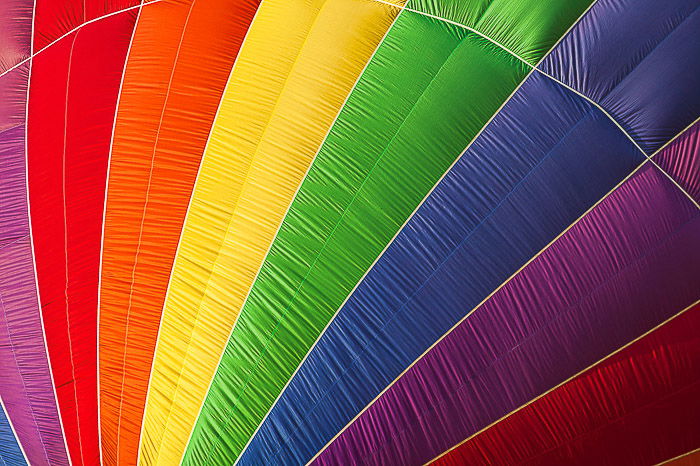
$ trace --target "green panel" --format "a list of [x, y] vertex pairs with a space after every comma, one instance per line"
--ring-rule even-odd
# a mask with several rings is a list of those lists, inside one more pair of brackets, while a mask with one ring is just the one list
[[185, 464], [229, 464], [234, 461], [314, 342], [364, 273], [446, 170], [527, 74], [529, 67], [473, 32], [405, 10], [367, 69], [331, 131], [291, 207], [240, 316], [204, 406], [185, 457]]
[[410, 8], [463, 24], [476, 30], [506, 47], [533, 65], [536, 64], [586, 9], [593, 2], [589, 0], [468, 0], [410, 0]]

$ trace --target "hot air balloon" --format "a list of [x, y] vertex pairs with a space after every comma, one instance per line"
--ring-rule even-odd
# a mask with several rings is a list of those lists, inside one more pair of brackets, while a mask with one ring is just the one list
[[0, 460], [7, 465], [517, 465], [700, 465], [700, 1], [689, 0], [0, 0]]

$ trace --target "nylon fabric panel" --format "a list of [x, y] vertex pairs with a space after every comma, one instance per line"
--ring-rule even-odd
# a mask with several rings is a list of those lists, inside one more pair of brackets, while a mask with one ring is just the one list
[[644, 157], [607, 117], [585, 100], [537, 72], [530, 77], [457, 162], [399, 234], [338, 313], [295, 376], [245, 454], [249, 464], [272, 462], [283, 464], [306, 462], [426, 349], [604, 195], [643, 161]]
[[0, 76], [11, 68], [30, 56], [31, 52], [31, 37], [32, 29], [31, 22], [33, 6], [33, 2], [28, 0], [4, 0], [0, 5]]
[[28, 233], [28, 224], [21, 218], [26, 217], [26, 198], [23, 202], [19, 194], [22, 190], [23, 177], [21, 167], [23, 160], [23, 136], [26, 112], [27, 83], [29, 75], [29, 64], [21, 61], [30, 56], [32, 13], [33, 4], [31, 0], [16, 0], [2, 3], [0, 8], [0, 44], [0, 141], [6, 158], [2, 159], [4, 163], [0, 167], [4, 175], [0, 180], [2, 190], [1, 205], [4, 214], [0, 217], [0, 249]]
[[149, 376], [166, 289], [185, 214], [204, 147], [233, 62], [258, 4], [257, 0], [165, 0], [145, 5], [141, 11], [126, 68], [116, 123], [112, 148], [104, 230], [99, 319], [99, 354], [103, 461], [107, 464], [135, 463], [136, 459]]
[[86, 22], [111, 13], [141, 4], [139, 0], [36, 0], [34, 26], [34, 45], [35, 51], [43, 48], [63, 35]]
[[564, 2], [517, 0], [411, 0], [410, 8], [468, 26], [487, 36], [524, 59], [532, 65], [536, 65], [546, 53], [569, 28], [592, 2], [591, 0], [577, 0]]
[[528, 265], [426, 354], [341, 434], [317, 459], [316, 464], [340, 464], [360, 452], [364, 462], [371, 464], [409, 464], [425, 462], [640, 336], [698, 300], [700, 287], [700, 211], [652, 164], [648, 163]]
[[[594, 5], [589, 12], [544, 62], [541, 68], [602, 105], [647, 152], [651, 153], [697, 118], [700, 105], [700, 93], [693, 91], [700, 87], [700, 63], [696, 58], [700, 50], [696, 31], [700, 29], [700, 6], [695, 0], [672, 0], [661, 3], [651, 0], [601, 0]], [[608, 47], [601, 47], [597, 44], [615, 44]]]
[[670, 147], [661, 152], [654, 158], [655, 162], [675, 180], [695, 201], [700, 203], [700, 123], [696, 123], [688, 130]]
[[185, 463], [233, 462], [307, 351], [342, 301], [415, 207], [527, 73], [527, 68], [518, 60], [473, 32], [405, 10], [376, 54], [346, 104], [294, 200], [237, 323], [196, 427], [185, 458]]
[[0, 162], [0, 236], [0, 365], [2, 372], [0, 379], [0, 395], [9, 418], [16, 430], [18, 439], [27, 453], [32, 464], [43, 465], [48, 464], [59, 465], [68, 463], [48, 362], [37, 295], [29, 225], [25, 165], [26, 109], [30, 62], [21, 63], [15, 53], [24, 54], [30, 50], [32, 15], [32, 3], [3, 2], [3, 12], [14, 16], [0, 18], [0, 25], [13, 24], [1, 33], [0, 50], [3, 66], [12, 64], [13, 69], [7, 68], [0, 76]]
[[98, 464], [100, 460], [97, 411], [97, 300], [106, 174], [117, 99], [127, 52], [136, 19], [136, 11], [127, 11], [85, 26], [56, 43], [33, 59], [28, 125], [28, 176], [35, 258], [45, 331], [62, 419], [73, 464]]
[[146, 417], [141, 456], [144, 463], [178, 463], [184, 453], [186, 443], [235, 320], [284, 214], [306, 170], [346, 97], [373, 52], [400, 10], [371, 0], [331, 0], [307, 4], [285, 1], [267, 1], [262, 4], [233, 71], [203, 161], [187, 219], [166, 302], [155, 360]]
[[5, 411], [4, 404], [2, 404], [2, 400], [0, 400], [0, 459], [4, 465], [25, 465], [27, 464], [23, 454], [19, 446], [18, 441], [13, 432]]
[[696, 306], [645, 337], [478, 435], [433, 463], [442, 465], [485, 464], [501, 465], [512, 464], [562, 464], [581, 465], [656, 464], [700, 446], [700, 406], [695, 397], [700, 381], [700, 306]]
[[[44, 465], [54, 464], [67, 465], [68, 461], [48, 364], [36, 296], [36, 288], [32, 266], [31, 245], [28, 235], [7, 243], [0, 250], [0, 278], [2, 285], [0, 292], [0, 310], [2, 317], [0, 324], [0, 363], [3, 367], [0, 382], [0, 394], [6, 407], [8, 415], [27, 454], [31, 464]], [[18, 130], [0, 134], [0, 156], [3, 160], [12, 162], [12, 152], [23, 154], [24, 124]], [[1, 185], [0, 197], [3, 205], [10, 205], [14, 203], [5, 189], [10, 183]], [[15, 175], [13, 179], [24, 185], [24, 175]], [[10, 138], [18, 140], [20, 145], [13, 146], [7, 142]], [[24, 197], [26, 187], [16, 195]], [[3, 168], [0, 175], [7, 176], [8, 172]], [[21, 171], [24, 172], [24, 161], [21, 159]]]

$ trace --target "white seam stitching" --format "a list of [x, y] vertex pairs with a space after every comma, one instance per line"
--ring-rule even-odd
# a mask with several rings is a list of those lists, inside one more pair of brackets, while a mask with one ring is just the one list
[[[406, 7], [385, 2], [379, 2], [381, 3], [399, 8], [399, 11], [363, 68], [338, 111], [323, 140], [319, 145], [315, 155], [311, 162], [308, 166], [304, 177], [297, 187], [295, 194], [293, 195], [283, 218], [278, 227], [274, 237], [270, 243], [265, 257], [261, 262], [258, 272], [259, 274], [274, 243], [287, 215], [290, 210], [294, 200], [312, 167], [317, 155], [319, 154], [327, 138], [331, 133], [334, 126], [354, 90], [377, 52], [386, 39], [405, 8]], [[239, 454], [233, 466], [236, 466], [240, 460], [276, 404], [284, 392], [296, 371], [295, 371], [278, 395], [276, 399], [271, 405], [267, 412], [260, 422], [255, 430], [250, 436], [247, 442]], [[258, 275], [256, 274], [248, 293], [246, 300], [252, 289]], [[301, 365], [306, 358], [300, 362], [297, 368]]]
[[158, 3], [165, 0], [152, 0], [141, 4], [115, 11], [80, 24], [45, 46], [35, 52], [31, 52], [30, 56], [27, 57], [22, 60], [1, 73], [0, 74], [0, 78], [1, 78], [15, 69], [20, 67], [62, 40], [83, 27], [106, 18], [128, 11], [138, 9], [146, 5]]
[[[506, 105], [534, 71], [532, 68], [530, 71], [507, 99], [482, 128], [479, 133], [475, 136], [457, 158], [414, 210], [410, 217], [406, 220], [358, 282], [345, 299], [319, 336], [314, 344], [309, 350], [302, 363], [306, 361], [307, 358], [333, 321], [361, 284], [370, 271], [388, 249], [404, 228], [426, 201], [442, 180], [446, 177], [457, 162], [464, 156], [471, 146], [492, 121]], [[401, 312], [403, 308], [428, 281], [435, 273], [439, 272], [448, 259], [450, 255], [460, 248], [459, 243], [434, 269], [418, 290], [413, 293], [394, 313], [385, 324], [382, 325], [382, 329]], [[523, 182], [545, 161], [551, 156], [551, 149], [547, 154], [532, 167], [530, 171], [521, 178], [513, 189], [501, 201], [498, 206], [491, 210], [481, 221], [481, 223], [487, 220], [514, 191]], [[319, 399], [311, 409], [312, 410], [325, 398], [331, 393], [326, 391], [323, 396]], [[574, 126], [578, 125], [590, 113], [589, 109], [579, 120]], [[466, 241], [476, 230], [471, 230], [462, 241]], [[283, 442], [285, 445], [292, 436], [290, 433]], [[339, 377], [343, 377], [347, 372], [348, 368], [345, 368], [343, 372]], [[295, 427], [295, 434], [300, 429], [301, 423]], [[361, 349], [366, 350], [368, 344], [364, 344]], [[301, 368], [301, 363], [294, 375]], [[377, 335], [370, 338], [376, 340]], [[275, 456], [279, 451], [281, 447], [275, 452]], [[353, 363], [358, 359], [355, 356]], [[308, 416], [301, 421], [304, 422]]]
[[20, 441], [16, 431], [11, 421], [3, 400], [0, 396], [0, 409], [2, 409], [4, 413], [11, 431], [14, 436], [15, 440], [26, 463], [26, 465], [30, 465], [27, 455]]
[[[522, 346], [539, 336], [551, 326], [577, 308], [581, 302], [618, 277], [645, 260], [650, 253], [656, 250], [652, 248], [663, 246], [673, 239], [682, 229], [687, 228], [692, 220], [686, 221], [669, 233], [667, 237], [651, 246], [652, 250], [647, 250], [633, 258], [610, 276], [587, 291], [582, 296], [578, 296], [576, 302], [561, 309], [552, 316], [543, 324], [535, 329], [519, 340], [518, 346]], [[491, 369], [505, 358], [512, 354], [517, 347], [513, 347], [499, 353], [492, 361], [472, 375], [468, 377], [467, 382], [472, 381], [487, 371]], [[399, 433], [393, 433], [389, 439], [382, 441], [380, 445], [368, 454], [365, 458], [378, 455], [396, 440], [396, 436], [417, 423], [411, 420]], [[418, 414], [419, 421], [423, 419], [432, 411], [446, 404], [447, 398], [443, 398], [429, 402], [427, 407], [420, 410]], [[466, 386], [466, 382], [460, 384], [455, 388], [449, 391], [448, 398], [461, 393]]]
[[700, 206], [698, 203], [680, 184], [673, 176], [661, 167], [653, 158], [678, 138], [691, 128], [696, 125], [700, 120], [700, 116], [691, 123], [687, 126], [679, 133], [663, 145], [652, 154], [649, 157], [649, 161], [669, 179], [690, 200], [699, 210]]
[[[408, 366], [372, 400], [329, 441], [325, 445], [307, 464], [308, 465], [321, 455], [329, 446], [367, 410], [378, 400], [405, 374], [436, 346], [466, 320], [474, 312], [506, 285], [530, 264], [535, 260], [586, 216], [633, 176], [642, 169], [642, 168], [650, 159], [646, 158], [642, 162], [614, 187], [553, 239], [495, 289], [490, 294], [474, 307], [461, 319], [439, 338]], [[693, 125], [690, 125], [671, 139], [652, 155], [652, 157], [669, 145], [683, 134]]]
[[542, 398], [570, 382], [614, 356], [653, 333], [687, 312], [693, 309], [696, 305], [700, 304], [700, 299], [693, 303], [630, 341], [615, 350], [559, 383], [509, 412], [505, 415], [444, 451], [437, 456], [428, 461], [425, 465], [430, 464], [465, 444], [484, 432], [488, 430]]
[[[458, 23], [442, 18], [432, 15], [425, 15], [435, 19], [442, 20], [455, 25], [466, 28], [467, 29], [476, 33], [482, 37], [486, 38], [486, 39], [505, 50], [513, 55], [526, 65], [531, 68], [531, 72], [536, 70], [537, 71], [545, 75], [546, 76], [551, 78], [551, 76], [550, 76], [545, 73], [541, 72], [538, 68], [539, 64], [540, 64], [555, 50], [557, 45], [573, 30], [576, 25], [580, 23], [580, 22], [592, 8], [597, 2], [597, 0], [593, 2], [589, 5], [589, 6], [579, 17], [576, 21], [574, 21], [567, 31], [564, 32], [559, 38], [550, 48], [547, 53], [545, 53], [536, 65], [532, 65], [528, 62], [523, 59], [516, 54], [506, 48], [500, 44], [498, 42], [487, 37], [477, 31], [473, 30], [473, 29]], [[355, 287], [346, 298], [345, 303], [353, 293], [356, 288], [357, 288], [364, 278], [374, 266], [379, 258], [383, 255], [386, 250], [390, 246], [394, 239], [398, 234], [404, 227], [408, 221], [412, 218], [415, 213], [425, 200], [425, 197], [423, 200], [412, 214], [408, 218], [406, 222], [398, 231], [397, 233], [387, 245], [385, 248], [375, 261], [366, 272], [364, 276], [359, 280]], [[316, 454], [309, 462], [310, 463], [320, 455], [332, 442], [356, 420], [359, 416], [361, 414], [369, 408], [378, 398], [379, 397], [377, 397], [364, 408], [363, 409], [359, 414], [344, 427], [341, 430], [338, 434], [334, 437], [318, 452]], [[305, 361], [312, 349], [313, 349], [324, 334], [326, 330], [330, 325], [337, 315], [338, 311], [331, 319], [326, 327], [319, 335], [319, 336], [314, 344], [307, 353], [302, 363]], [[619, 126], [619, 124], [603, 110], [603, 111], [623, 132], [634, 144], [644, 155], [647, 159], [645, 162], [650, 159], [645, 152], [641, 150], [634, 140], [632, 140], [630, 136]], [[398, 376], [396, 380], [392, 381], [393, 382], [389, 385], [388, 385], [386, 389], [380, 393], [380, 396], [390, 387], [402, 376], [405, 371], [403, 373]], [[425, 353], [422, 355], [411, 364], [407, 369], [411, 367], [420, 359], [425, 355]], [[422, 12], [415, 10], [411, 9], [407, 10], [420, 14], [424, 14]], [[644, 163], [644, 162], [638, 166], [632, 173], [633, 173], [640, 168]], [[591, 101], [596, 107], [602, 110], [598, 104], [592, 101]], [[292, 375], [292, 379], [301, 366], [301, 364], [297, 367], [297, 371]], [[285, 388], [290, 384], [291, 378], [290, 378], [285, 386]], [[382, 3], [386, 3], [382, 0], [374, 0]], [[478, 135], [470, 142], [472, 142], [480, 135]], [[452, 331], [455, 327], [454, 327], [448, 331], [448, 333]], [[564, 84], [559, 82], [556, 80], [553, 81], [557, 82], [560, 84]], [[541, 250], [535, 257], [540, 254], [541, 254]], [[444, 334], [441, 338], [441, 339], [445, 337], [445, 335]], [[512, 276], [507, 280], [508, 282], [512, 277]], [[500, 109], [496, 112], [499, 113], [501, 109]], [[576, 92], [578, 92], [572, 89], [571, 89], [572, 91]], [[467, 146], [467, 150], [471, 144]], [[606, 197], [611, 193], [609, 193], [604, 197]], [[580, 218], [576, 220], [577, 223]], [[524, 81], [524, 79], [522, 83], [521, 81], [521, 86]], [[591, 100], [587, 98], [586, 98], [586, 100]], [[339, 309], [342, 308], [342, 304]], [[460, 156], [457, 160], [462, 157]], [[449, 172], [450, 169], [446, 170]], [[502, 287], [505, 283], [500, 286]], [[573, 226], [572, 224], [569, 228]], [[675, 139], [675, 137], [671, 139]], [[627, 177], [631, 176], [631, 174]], [[431, 345], [431, 347], [429, 349], [433, 347]], [[567, 87], [568, 89], [568, 86], [564, 86]], [[439, 179], [438, 184], [440, 181]], [[482, 130], [483, 132], [483, 127]], [[671, 142], [670, 140], [669, 143]], [[445, 176], [444, 174], [443, 177]], [[437, 187], [437, 182], [436, 185]], [[429, 192], [428, 195], [430, 194]], [[549, 246], [548, 244], [547, 247]], [[278, 399], [279, 401], [279, 396]]]
[[610, 195], [614, 191], [625, 182], [645, 164], [648, 160], [644, 160], [626, 177], [572, 223], [568, 226], [558, 235], [546, 245], [495, 289], [485, 298], [468, 312], [448, 330], [441, 336], [409, 365], [389, 384], [373, 399], [328, 442], [307, 464], [308, 465], [321, 455], [337, 438], [357, 420], [413, 367], [421, 360], [435, 347], [465, 321], [474, 312], [493, 296], [502, 288], [554, 243]]
[[[378, 45], [364, 66], [347, 95], [335, 117], [307, 168], [295, 191], [270, 243], [247, 292], [239, 312], [229, 334], [223, 351], [222, 351], [213, 376], [205, 393], [204, 401], [202, 403], [188, 440], [186, 448], [188, 447], [195, 429], [194, 429], [202, 413], [205, 403], [217, 374], [225, 353], [225, 349], [232, 338], [233, 332], [245, 306], [264, 264], [281, 229], [294, 201], [311, 169], [316, 158], [320, 152], [326, 140], [349, 98], [368, 66], [374, 56], [398, 17], [405, 7], [398, 5], [389, 3], [387, 4], [399, 9], [396, 17]], [[238, 463], [243, 451], [242, 449], [233, 465]], [[248, 443], [243, 448], [247, 448]], [[184, 459], [184, 454], [181, 463]]]
[[121, 385], [119, 397], [119, 410], [117, 427], [116, 460], [119, 465], [120, 450], [122, 413], [124, 396], [124, 385], [126, 377], [126, 360], [128, 351], [129, 339], [129, 328], [131, 316], [131, 309], [133, 301], [133, 292], [136, 270], [137, 269], [146, 214], [148, 206], [153, 172], [162, 123], [166, 111], [174, 77], [182, 47], [191, 15], [197, 0], [192, 0], [182, 31], [177, 51], [173, 63], [173, 67], [171, 71], [166, 94], [161, 112], [160, 119], [152, 154], [144, 206], [141, 221], [137, 246], [130, 284], [128, 307], [126, 311], [126, 324], [123, 351], [123, 357], [121, 375]]
[[[342, 309], [377, 263], [383, 256], [395, 240], [442, 181], [450, 172], [455, 165], [459, 162], [464, 154], [497, 116], [500, 112], [523, 86], [525, 82], [534, 71], [531, 69], [530, 71], [506, 99], [486, 123], [482, 127], [478, 133], [472, 138], [465, 148], [446, 170], [398, 229], [382, 250], [348, 294], [324, 328], [319, 334], [314, 343], [309, 349], [295, 371], [289, 379], [283, 389], [284, 392], [324, 335], [339, 314]], [[275, 403], [281, 398], [282, 392], [281, 393]]]
[[[189, 216], [205, 157], [228, 89], [231, 79], [248, 36], [264, 0], [261, 0], [249, 25], [245, 35], [242, 40], [224, 88], [222, 92], [216, 112], [210, 128], [208, 137], [204, 147], [188, 204], [179, 238], [174, 260], [171, 268], [158, 327], [158, 331], [151, 368], [149, 375], [149, 380], [144, 411], [139, 439], [139, 447], [137, 460], [137, 464], [139, 464], [141, 452], [141, 446], [145, 429], [145, 422], [149, 404], [148, 403], [156, 360], [160, 344], [160, 332], [168, 299], [170, 292], [173, 275], [178, 262], [179, 254]], [[157, 458], [160, 454], [160, 449], [166, 432], [164, 427], [163, 437], [158, 448], [155, 452]], [[184, 442], [183, 457], [190, 437]], [[191, 432], [195, 429], [191, 428]]]
[[48, 348], [39, 287], [36, 260], [36, 255], [34, 249], [34, 243], [31, 208], [29, 182], [28, 138], [29, 122], [29, 107], [32, 72], [33, 71], [34, 45], [36, 10], [37, 1], [35, 0], [32, 13], [32, 29], [30, 39], [30, 48], [29, 67], [25, 100], [25, 110], [24, 119], [25, 123], [24, 134], [24, 177], [26, 208], [26, 214], [30, 243], [30, 251], [32, 262], [32, 269], [34, 280], [34, 286], [36, 303], [42, 335], [42, 339], [49, 374], [49, 380], [52, 390], [54, 404], [58, 418], [58, 429], [61, 436], [66, 458], [69, 465], [72, 465], [72, 462], [65, 433], [61, 411], [61, 407], [58, 400], [50, 354]]
[[[417, 212], [431, 194], [461, 158], [464, 154], [486, 129], [489, 125], [497, 116], [535, 70], [535, 66], [530, 66], [530, 71], [523, 79], [507, 99], [502, 104], [499, 108], [472, 139], [448, 169], [444, 173], [397, 231], [392, 238], [348, 294], [324, 328], [319, 334], [313, 345], [311, 346], [293, 374], [288, 380], [284, 387], [268, 412], [269, 415], [291, 382], [332, 323], [346, 303], [384, 254], [404, 228]], [[567, 35], [584, 15], [593, 7], [597, 0], [590, 4], [588, 8], [569, 27], [550, 48], [548, 52], [543, 55], [539, 62], [543, 61]], [[381, 0], [374, 0], [383, 3], [387, 3]], [[267, 419], [267, 414], [261, 424]], [[408, 11], [416, 11], [411, 9]]]
[[129, 44], [125, 55], [124, 60], [117, 99], [115, 106], [112, 130], [110, 138], [109, 151], [105, 176], [103, 209], [100, 242], [96, 311], [96, 356], [97, 394], [97, 422], [98, 446], [100, 461], [103, 465], [102, 425], [101, 412], [100, 356], [100, 319], [102, 275], [103, 265], [104, 239], [106, 220], [106, 214], [111, 162], [112, 157], [114, 140], [121, 98], [127, 67], [137, 29], [141, 16], [143, 6], [145, 5], [144, 0], [141, 0], [133, 27]]
[[[425, 12], [409, 8], [404, 8], [408, 11], [437, 20], [463, 28], [476, 34], [494, 44], [520, 61], [530, 68], [534, 68], [538, 72], [588, 101], [605, 114], [645, 157], [649, 158], [649, 155], [642, 149], [638, 143], [611, 114], [598, 103], [581, 92], [566, 84], [542, 70], [537, 65], [533, 65], [516, 53], [504, 45], [492, 38], [471, 27], [455, 21]], [[664, 173], [685, 196], [689, 198], [694, 205], [700, 209], [698, 202], [661, 167], [652, 162], [660, 170]], [[385, 0], [372, 0], [376, 2], [391, 5]], [[557, 43], [571, 31], [571, 27], [566, 33], [562, 35]], [[583, 14], [587, 13], [596, 2], [593, 2]], [[550, 53], [555, 48], [556, 44], [550, 49]], [[578, 21], [573, 24], [578, 24]], [[548, 52], [545, 56], [550, 54]]]
[[4, 249], [4, 248], [12, 245], [29, 237], [28, 233], [12, 240], [11, 241], [0, 246], [0, 250]]
[[[29, 78], [28, 76], [27, 83], [24, 121], [14, 126], [16, 128], [24, 125], [24, 158], [25, 168], [24, 172], [26, 189], [25, 194], [28, 203], [29, 198], [28, 191], [27, 150], [27, 131], [28, 111], [29, 89]], [[28, 399], [29, 410], [32, 414], [32, 419], [37, 430], [38, 437], [44, 451], [44, 456], [49, 463], [47, 448], [40, 429], [37, 423], [35, 414], [30, 399]], [[19, 370], [19, 366], [17, 362], [14, 344], [12, 342], [12, 335], [8, 325], [8, 337], [10, 340], [10, 346], [20, 379], [23, 385], [25, 394], [27, 390], [23, 375]], [[27, 234], [3, 246], [16, 243], [26, 238], [30, 238], [30, 248], [32, 248], [31, 229], [31, 219], [28, 217], [27, 222], [29, 226]], [[36, 7], [36, 0], [33, 2], [32, 21], [32, 31], [30, 37], [30, 49], [33, 48], [34, 18]], [[50, 381], [54, 395], [57, 411], [58, 405], [53, 378], [50, 374]], [[43, 320], [41, 320], [41, 307], [38, 303], [38, 312], [40, 317], [42, 336], [44, 331], [43, 324]], [[5, 313], [4, 301], [0, 289], [0, 306]], [[16, 438], [26, 458], [26, 453], [19, 437]], [[12, 421], [8, 414], [8, 421], [14, 433], [16, 431]], [[35, 274], [34, 287], [38, 292], [38, 284]], [[44, 348], [48, 358], [48, 351], [44, 340]], [[46, 360], [50, 371], [50, 361]], [[29, 71], [31, 76], [31, 64], [30, 62]], [[0, 77], [4, 76], [7, 73], [1, 73]], [[27, 203], [27, 212], [29, 212], [29, 206]], [[37, 296], [37, 303], [40, 301]], [[59, 424], [61, 424], [60, 417], [59, 418]], [[30, 464], [28, 460], [26, 464]], [[66, 455], [68, 454], [66, 448]]]
[[[463, 150], [447, 170], [404, 223], [397, 231], [393, 238], [389, 241], [384, 249], [366, 271], [362, 278], [357, 282], [355, 286], [321, 332], [292, 375], [288, 378], [286, 383], [250, 438], [237, 458], [236, 463], [238, 462], [249, 445], [296, 374], [311, 352], [335, 318], [342, 307], [369, 272], [374, 266], [418, 209], [461, 157]], [[456, 22], [409, 8], [404, 5], [401, 9], [416, 13], [461, 27], [482, 37], [515, 57], [530, 68], [530, 72], [526, 75], [513, 92], [502, 104], [470, 142], [465, 150], [466, 151], [471, 144], [497, 115], [515, 93], [536, 69], [536, 65], [531, 64], [503, 45], [478, 31], [472, 28]], [[589, 6], [569, 28], [563, 33], [538, 62], [543, 61], [556, 46], [564, 38], [592, 7], [596, 2], [592, 2]], [[373, 0], [379, 3], [397, 7], [397, 5], [381, 0]]]
[[75, 405], [75, 414], [79, 448], [79, 452], [82, 464], [85, 464], [82, 441], [80, 415], [77, 391], [77, 381], [73, 353], [73, 347], [71, 335], [71, 324], [69, 308], [69, 293], [68, 295], [69, 281], [68, 250], [68, 229], [67, 212], [66, 189], [66, 158], [68, 115], [70, 80], [74, 49], [80, 30], [74, 35], [70, 50], [67, 71], [64, 113], [63, 147], [62, 158], [62, 195], [63, 221], [64, 233], [63, 231], [65, 286], [64, 291], [65, 307], [66, 327], [68, 339], [68, 347], [71, 372], [73, 380], [72, 385], [73, 396]]
[[691, 450], [682, 454], [666, 460], [656, 464], [655, 466], [662, 466], [670, 463], [674, 461], [694, 454], [700, 452], [700, 448], [696, 448], [698, 449]]
[[[476, 34], [497, 46], [517, 59], [525, 63], [528, 67], [533, 68], [534, 66], [516, 53], [504, 45], [474, 28], [458, 22], [442, 17], [418, 10], [407, 7], [402, 8], [410, 12], [456, 26]], [[384, 0], [372, 0], [383, 4], [392, 5], [392, 4]], [[407, 2], [411, 0], [407, 0]]]
[[649, 161], [667, 177], [668, 177], [675, 186], [677, 188], [700, 210], [700, 205], [676, 180], [654, 161], [653, 162], [652, 157], [647, 154], [636, 141], [621, 125], [613, 116], [598, 103], [581, 92], [566, 84], [558, 79], [539, 69], [536, 69], [539, 73], [547, 77], [556, 83], [586, 100], [602, 112], [633, 144]]
[[[233, 213], [227, 222], [227, 229], [224, 240], [221, 245], [212, 265], [212, 271], [207, 278], [202, 297], [198, 306], [201, 309], [214, 276], [214, 270], [219, 266], [221, 258], [221, 250], [223, 247], [231, 225], [234, 219], [240, 202], [246, 187], [250, 186], [250, 181], [247, 177], [256, 160], [255, 156], [258, 155], [260, 145], [265, 139], [271, 123], [281, 99], [289, 83], [289, 78], [294, 74], [298, 64], [298, 60], [306, 47], [310, 35], [307, 34], [297, 53], [293, 64], [288, 75], [286, 77], [279, 94], [271, 111], [256, 147], [253, 156], [247, 164], [246, 173], [246, 177], [243, 182], [232, 211]], [[314, 26], [326, 4], [325, 2], [320, 8], [313, 20], [311, 28]], [[243, 309], [242, 305], [232, 327], [231, 335]], [[195, 318], [195, 323], [193, 330], [196, 328], [196, 323], [202, 315], [198, 313]], [[228, 338], [224, 347], [221, 353], [221, 359], [228, 344]], [[190, 351], [191, 345], [188, 343], [186, 358]], [[178, 375], [178, 383], [182, 376], [182, 371]], [[176, 389], [176, 393], [180, 390], [179, 385]], [[216, 371], [212, 377], [212, 383], [216, 373]], [[205, 463], [210, 459], [207, 456]], [[217, 441], [216, 447], [221, 443]], [[252, 283], [249, 289], [252, 289]]]
[[[48, 448], [42, 434], [41, 429], [38, 425], [36, 412], [29, 395], [25, 379], [20, 369], [20, 365], [18, 361], [14, 342], [10, 325], [6, 324], [6, 326], [8, 333], [9, 345], [19, 378], [22, 383], [22, 386], [25, 397], [28, 400], [27, 405], [31, 414], [31, 418], [35, 427], [39, 442], [41, 444], [43, 452], [48, 464], [50, 464], [50, 460], [48, 456]], [[0, 309], [2, 309], [4, 315], [6, 315], [7, 309], [5, 306], [2, 292], [0, 289]], [[15, 432], [15, 430], [11, 419], [8, 413], [7, 419], [12, 428], [13, 432]], [[21, 442], [20, 437], [16, 438], [21, 447]], [[26, 464], [31, 464], [28, 460]], [[22, 447], [22, 451], [24, 452], [24, 448]]]

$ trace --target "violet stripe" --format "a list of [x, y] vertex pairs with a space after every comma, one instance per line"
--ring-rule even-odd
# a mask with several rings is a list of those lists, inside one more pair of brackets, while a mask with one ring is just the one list
[[25, 150], [25, 120], [27, 87], [29, 68], [28, 63], [18, 67], [0, 78], [0, 186], [0, 306], [2, 310], [0, 316], [0, 395], [4, 401], [8, 416], [32, 464], [68, 464], [47, 358], [37, 297], [28, 221], [28, 209], [26, 197]]

